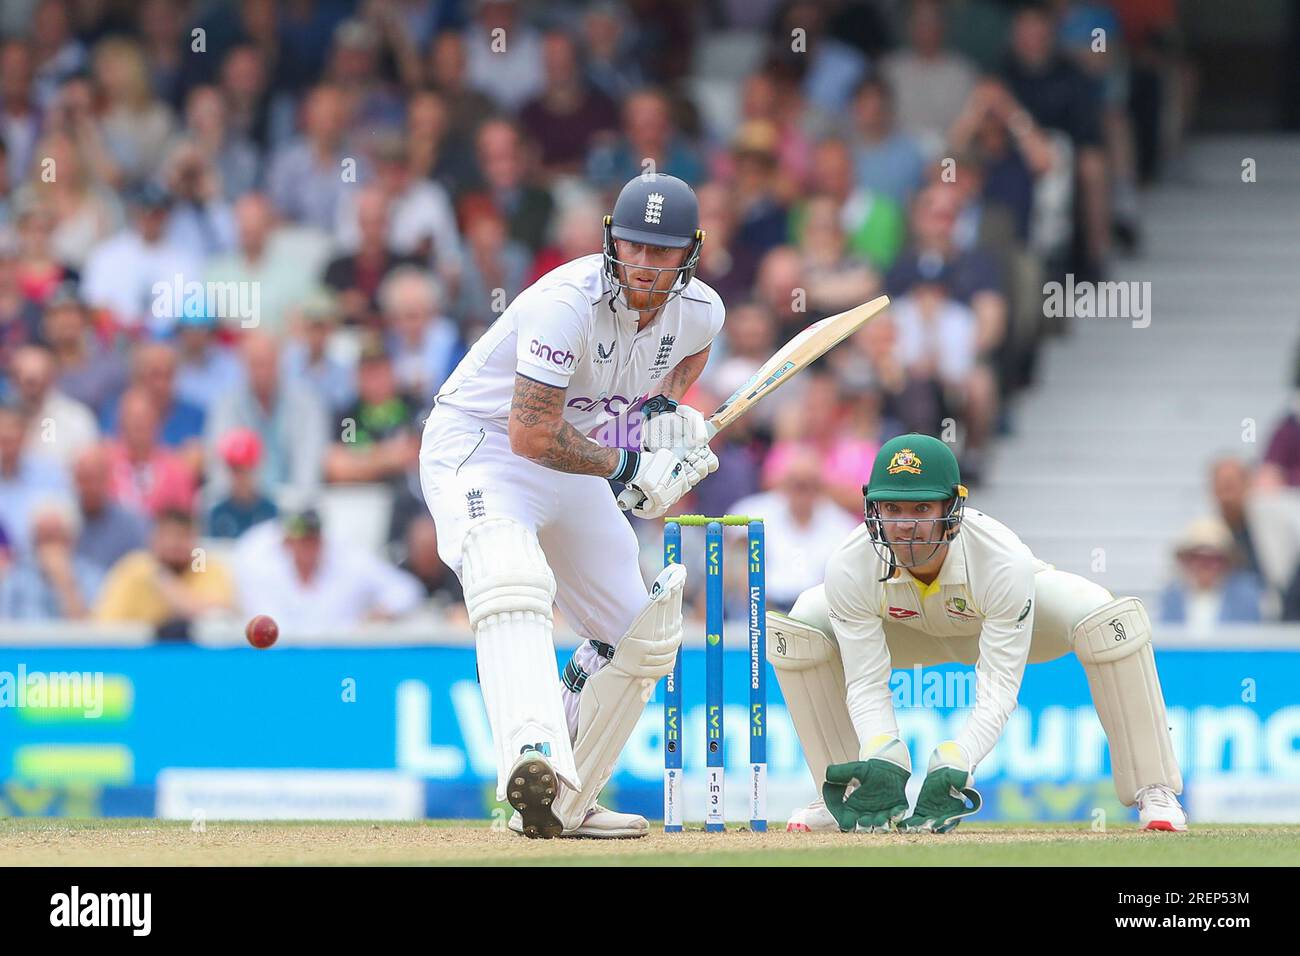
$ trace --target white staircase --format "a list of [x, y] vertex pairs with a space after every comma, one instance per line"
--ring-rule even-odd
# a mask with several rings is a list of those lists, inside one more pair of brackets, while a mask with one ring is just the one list
[[[1073, 319], [1068, 335], [1047, 345], [1037, 386], [1020, 395], [1013, 410], [1013, 435], [998, 442], [986, 478], [970, 504], [1011, 526], [1042, 559], [1097, 580], [1114, 593], [1152, 598], [1171, 573], [1171, 544], [1185, 523], [1210, 509], [1208, 464], [1221, 453], [1257, 461], [1290, 396], [1300, 325], [1300, 140], [1235, 137], [1195, 142], [1181, 167], [1181, 182], [1160, 185], [1143, 196], [1143, 253], [1137, 258], [1116, 263], [1109, 279], [1151, 282], [1151, 323], [1139, 329], [1126, 319]], [[1241, 182], [1242, 160], [1256, 160], [1258, 182]], [[1242, 441], [1247, 419], [1254, 421], [1255, 443]]]

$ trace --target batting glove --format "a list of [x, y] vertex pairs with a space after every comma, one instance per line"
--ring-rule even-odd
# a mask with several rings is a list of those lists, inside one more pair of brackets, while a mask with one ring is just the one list
[[665, 396], [656, 396], [642, 405], [641, 446], [643, 451], [651, 452], [663, 449], [693, 449], [708, 442], [709, 436], [706, 420], [699, 411], [688, 405], [680, 405]]

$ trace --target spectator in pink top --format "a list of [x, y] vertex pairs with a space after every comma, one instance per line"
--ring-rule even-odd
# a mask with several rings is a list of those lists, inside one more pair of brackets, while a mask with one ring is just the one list
[[814, 368], [804, 373], [808, 379], [798, 400], [784, 404], [776, 422], [777, 439], [764, 463], [763, 486], [771, 488], [785, 471], [792, 456], [802, 451], [812, 451], [822, 463], [826, 494], [837, 504], [855, 513], [862, 508], [861, 486], [869, 473], [879, 445], [877, 436], [861, 435], [845, 429], [845, 406], [839, 383], [833, 375]]
[[161, 443], [159, 416], [148, 394], [140, 387], [133, 387], [123, 394], [119, 411], [119, 439], [108, 444], [107, 449], [111, 494], [117, 502], [130, 509], [156, 516], [165, 510], [192, 512], [197, 484], [195, 472], [182, 454], [169, 449]]

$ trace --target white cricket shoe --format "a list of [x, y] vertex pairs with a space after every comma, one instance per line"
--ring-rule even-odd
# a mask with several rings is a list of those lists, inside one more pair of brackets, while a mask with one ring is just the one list
[[824, 799], [818, 798], [808, 806], [795, 811], [787, 823], [786, 832], [825, 832], [829, 831], [838, 832], [839, 828], [838, 823], [825, 805]]
[[[616, 812], [596, 804], [586, 816], [582, 824], [575, 829], [562, 832], [561, 836], [567, 838], [612, 839], [626, 839], [644, 837], [649, 833], [649, 823], [643, 816]], [[520, 813], [515, 812], [508, 823], [508, 828], [517, 833], [523, 833], [523, 822]]]
[[1186, 814], [1172, 790], [1164, 785], [1153, 785], [1140, 789], [1136, 796], [1139, 809], [1139, 818], [1140, 828], [1144, 830], [1169, 831], [1183, 832], [1188, 830]]

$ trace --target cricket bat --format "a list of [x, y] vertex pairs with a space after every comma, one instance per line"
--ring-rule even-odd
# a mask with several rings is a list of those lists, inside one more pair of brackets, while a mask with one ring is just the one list
[[[797, 334], [761, 366], [756, 373], [718, 407], [707, 421], [710, 439], [745, 414], [754, 405], [822, 356], [887, 308], [890, 303], [888, 296], [882, 295], [864, 304], [814, 323]], [[629, 486], [619, 497], [620, 507], [626, 509], [634, 506], [640, 495]]]

